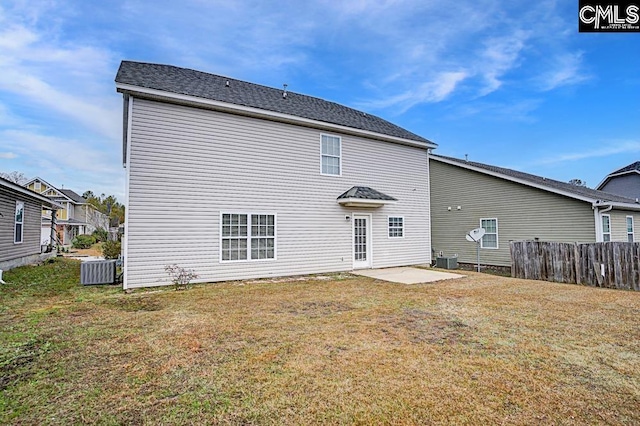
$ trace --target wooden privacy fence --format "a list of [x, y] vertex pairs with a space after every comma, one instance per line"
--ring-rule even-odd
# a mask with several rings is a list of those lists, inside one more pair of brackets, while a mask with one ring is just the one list
[[566, 283], [573, 283], [599, 287], [633, 290], [640, 291], [640, 243], [615, 242], [595, 243], [566, 243], [527, 241], [514, 241], [510, 243], [512, 277]]

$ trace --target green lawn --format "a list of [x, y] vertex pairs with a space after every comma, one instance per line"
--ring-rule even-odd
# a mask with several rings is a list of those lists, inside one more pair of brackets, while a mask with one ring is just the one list
[[521, 280], [469, 272], [464, 279], [421, 285], [399, 285], [347, 274], [299, 279], [246, 281], [194, 286], [182, 292], [167, 288], [124, 293], [115, 286], [85, 287], [79, 285], [79, 262], [59, 259], [43, 266], [19, 268], [5, 273], [6, 285], [0, 286], [0, 424], [549, 424], [640, 424], [640, 293]]

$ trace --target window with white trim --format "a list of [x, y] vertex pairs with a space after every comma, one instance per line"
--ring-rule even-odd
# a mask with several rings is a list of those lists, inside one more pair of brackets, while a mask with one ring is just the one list
[[16, 201], [15, 217], [14, 226], [14, 243], [18, 244], [23, 242], [24, 222], [24, 202]]
[[627, 234], [628, 238], [628, 242], [634, 242], [634, 227], [633, 216], [627, 216], [626, 219]]
[[336, 136], [321, 135], [321, 174], [326, 175], [332, 175], [341, 176], [341, 138]]
[[276, 222], [275, 215], [271, 214], [231, 213], [221, 213], [221, 254], [220, 259], [224, 262], [231, 261], [264, 260], [275, 259], [275, 254], [276, 246], [275, 242], [276, 234]]
[[404, 238], [404, 217], [394, 217], [388, 216], [388, 238]]
[[34, 184], [34, 190], [38, 192], [40, 192], [42, 188], [41, 187], [41, 182], [37, 181]]
[[498, 249], [498, 223], [497, 218], [485, 218], [480, 220], [480, 227], [485, 229], [485, 234], [481, 240], [481, 248], [490, 249]]
[[602, 215], [602, 228], [603, 242], [607, 242], [611, 241], [611, 230], [610, 219], [610, 215]]

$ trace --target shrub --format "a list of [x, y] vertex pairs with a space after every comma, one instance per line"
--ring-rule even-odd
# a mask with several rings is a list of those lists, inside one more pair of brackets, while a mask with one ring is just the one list
[[108, 238], [108, 231], [103, 228], [97, 228], [91, 235], [95, 238], [97, 242], [106, 242]]
[[102, 246], [102, 252], [105, 259], [116, 259], [120, 256], [121, 252], [121, 243], [118, 241], [105, 241]]
[[82, 234], [75, 237], [72, 241], [72, 248], [86, 249], [91, 247], [92, 245], [96, 243], [96, 239], [91, 235], [86, 234]]
[[186, 289], [191, 280], [198, 277], [194, 270], [188, 270], [175, 264], [171, 265], [166, 265], [164, 269], [168, 273], [171, 278], [172, 282], [175, 286], [175, 290]]

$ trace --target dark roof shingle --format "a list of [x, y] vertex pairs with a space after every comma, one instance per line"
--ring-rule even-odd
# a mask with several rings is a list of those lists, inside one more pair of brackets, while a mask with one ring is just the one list
[[354, 186], [342, 194], [337, 197], [337, 199], [357, 199], [378, 200], [393, 201], [397, 201], [397, 199], [387, 195], [369, 187], [358, 186]]
[[115, 78], [116, 83], [169, 92], [270, 111], [322, 122], [334, 124], [394, 137], [435, 145], [430, 141], [376, 116], [332, 102], [313, 97], [292, 92], [287, 92], [287, 96], [283, 98], [283, 89], [277, 89], [194, 70], [168, 65], [127, 61], [122, 62]]
[[637, 161], [614, 172], [608, 176], [624, 173], [635, 171], [639, 171], [640, 173], [640, 161]]
[[431, 158], [440, 158], [468, 166], [472, 166], [477, 168], [504, 175], [507, 177], [515, 178], [552, 189], [570, 193], [589, 199], [613, 202], [635, 204], [635, 200], [625, 197], [593, 189], [534, 175], [510, 169], [469, 161], [456, 158], [432, 154]]
[[73, 191], [69, 189], [57, 189], [66, 196], [73, 201], [77, 203], [87, 203], [87, 200], [82, 197]]

